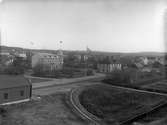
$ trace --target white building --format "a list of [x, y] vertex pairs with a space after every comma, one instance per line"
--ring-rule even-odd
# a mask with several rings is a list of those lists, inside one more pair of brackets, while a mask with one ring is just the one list
[[105, 73], [114, 71], [115, 70], [121, 70], [122, 69], [122, 65], [118, 63], [114, 63], [112, 64], [98, 64], [97, 67], [98, 71], [101, 72], [105, 72]]
[[56, 69], [62, 69], [63, 65], [63, 55], [62, 51], [60, 51], [56, 54], [44, 53], [37, 53], [32, 56], [32, 68], [39, 64], [42, 64], [50, 67], [51, 70]]
[[8, 52], [0, 52], [0, 55], [9, 56], [10, 56], [10, 53]]
[[139, 57], [138, 61], [136, 62], [141, 63], [144, 65], [148, 65], [149, 61], [147, 57]]
[[21, 53], [17, 55], [20, 57], [26, 59], [27, 57], [25, 53]]

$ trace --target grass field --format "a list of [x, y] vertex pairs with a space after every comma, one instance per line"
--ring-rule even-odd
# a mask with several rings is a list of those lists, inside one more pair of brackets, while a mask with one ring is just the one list
[[155, 91], [163, 92], [167, 93], [167, 80], [164, 80], [150, 84], [142, 86], [142, 88], [147, 89], [149, 89]]
[[88, 125], [88, 123], [87, 123], [75, 115], [71, 110], [66, 103], [65, 98], [65, 94], [54, 94], [56, 95], [52, 95], [43, 97], [42, 98], [41, 100], [28, 102], [24, 104], [14, 105], [8, 106], [6, 107], [7, 111], [6, 113], [2, 114], [0, 114], [0, 125]]
[[[149, 123], [153, 121], [158, 121], [156, 120], [161, 121], [163, 118], [163, 123], [165, 118], [166, 120], [166, 125], [167, 123], [167, 105], [165, 105], [155, 111], [151, 112], [139, 119], [134, 122], [145, 123], [143, 124]], [[159, 125], [161, 125], [160, 123]]]
[[108, 85], [95, 85], [97, 86], [92, 86], [85, 89], [79, 96], [81, 104], [91, 113], [102, 119], [104, 119], [107, 121], [111, 119], [113, 119], [118, 122], [122, 122], [135, 116], [143, 112], [151, 110], [151, 109], [165, 101], [166, 101], [167, 97], [154, 95], [152, 94], [148, 94], [139, 92], [131, 91], [123, 89], [113, 88]]
[[[27, 79], [28, 80], [28, 78], [26, 78], [24, 79], [23, 77], [24, 77], [23, 75], [0, 75], [1, 78], [1, 82], [3, 82], [7, 80], [9, 81], [12, 81], [13, 83], [18, 83], [18, 82], [25, 82], [25, 79]], [[51, 81], [51, 79], [30, 78], [32, 83], [46, 82], [46, 81]], [[22, 79], [21, 79], [22, 78]]]

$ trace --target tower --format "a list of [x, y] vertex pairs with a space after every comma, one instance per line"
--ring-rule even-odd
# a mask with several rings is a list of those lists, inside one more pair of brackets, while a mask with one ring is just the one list
[[[1, 32], [1, 26], [0, 29], [0, 54], [1, 52], [1, 48], [2, 50], [1, 45], [2, 41]], [[2, 57], [1, 59], [1, 53], [0, 56], [0, 63], [1, 65], [1, 61]]]
[[166, 54], [164, 58], [166, 59], [164, 59], [165, 61], [165, 76], [167, 80], [167, 7], [164, 12], [164, 42]]
[[[165, 9], [164, 14], [164, 42], [166, 48], [167, 46], [167, 9]], [[167, 48], [164, 49], [167, 51]]]
[[64, 59], [62, 48], [62, 43], [64, 42], [60, 41], [59, 44], [60, 42], [60, 48], [57, 53], [57, 54], [59, 58], [59, 60], [61, 67], [63, 67]]

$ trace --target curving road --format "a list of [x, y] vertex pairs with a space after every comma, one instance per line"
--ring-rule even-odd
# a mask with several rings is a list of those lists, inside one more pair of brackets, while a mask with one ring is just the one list
[[[71, 91], [69, 98], [70, 101], [72, 105], [75, 109], [76, 111], [77, 109], [77, 113], [78, 113], [86, 119], [95, 125], [99, 125], [99, 123], [88, 115], [88, 114], [83, 112], [75, 103], [73, 100], [73, 90], [77, 89], [75, 88], [80, 88], [85, 86], [97, 84], [101, 84], [101, 82], [99, 82], [101, 79], [94, 78], [94, 79], [75, 82], [70, 83], [70, 82], [67, 84], [56, 84], [54, 85], [41, 87], [37, 88], [33, 88], [33, 94], [34, 96], [38, 96], [47, 95], [55, 93], [66, 93]], [[167, 96], [167, 94], [164, 93], [152, 92], [144, 90], [136, 89], [125, 87], [118, 86], [112, 85], [110, 85], [110, 87], [124, 89], [132, 91], [142, 92], [150, 94], [160, 95], [163, 96]]]
[[[72, 89], [80, 87], [88, 86], [89, 85], [100, 84], [100, 82], [96, 82], [102, 80], [100, 79], [94, 78], [96, 79], [92, 79], [87, 81], [80, 82], [76, 82], [67, 84], [56, 84], [51, 86], [47, 86], [40, 88], [42, 87], [36, 88], [34, 88], [33, 91], [33, 95], [34, 97], [39, 96], [47, 95], [57, 93], [69, 93], [67, 92], [71, 93], [69, 92], [73, 90]], [[75, 103], [74, 104], [72, 99], [71, 101], [72, 97], [72, 93], [69, 98], [68, 97], [70, 104], [71, 104], [73, 108], [77, 109], [77, 112], [76, 113], [80, 116], [82, 115], [86, 121], [89, 121], [89, 125], [99, 125], [98, 122], [95, 121], [88, 116], [90, 115], [85, 114], [81, 111], [80, 111], [79, 107], [76, 106]]]
[[[100, 84], [99, 82], [95, 81], [95, 82], [91, 80], [91, 81], [78, 82], [76, 83], [62, 84], [55, 85], [42, 87], [43, 88], [39, 87], [41, 88], [33, 88], [33, 92], [32, 90], [33, 95], [47, 95], [56, 93], [65, 92], [69, 91], [74, 88], [86, 86], [96, 84]], [[96, 78], [95, 80], [97, 80]]]
[[97, 73], [93, 76], [90, 76], [77, 78], [63, 79], [54, 79], [51, 81], [42, 82], [38, 83], [33, 83], [32, 85], [33, 91], [33, 95], [48, 95], [53, 93], [62, 92], [70, 91], [72, 88], [86, 86], [86, 85], [99, 84], [95, 82], [97, 82], [102, 80], [103, 78], [104, 80], [105, 75], [103, 74]]

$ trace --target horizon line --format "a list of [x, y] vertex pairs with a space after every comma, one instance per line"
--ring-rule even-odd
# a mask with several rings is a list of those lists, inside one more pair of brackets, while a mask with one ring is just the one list
[[[110, 53], [167, 53], [167, 51], [127, 51], [129, 52], [125, 51], [116, 51], [118, 52], [112, 51], [107, 51], [95, 50], [89, 49], [93, 52], [97, 52]], [[16, 46], [1, 45], [0, 46], [1, 48], [2, 46], [9, 47], [14, 47], [23, 49], [36, 50], [48, 50], [55, 51], [60, 49], [45, 49], [39, 48], [33, 49], [35, 48], [30, 49], [32, 48], [27, 48]], [[78, 50], [80, 49], [76, 50], [72, 49], [67, 49], [69, 50], [61, 49], [64, 51], [88, 51], [86, 49], [84, 50]]]

